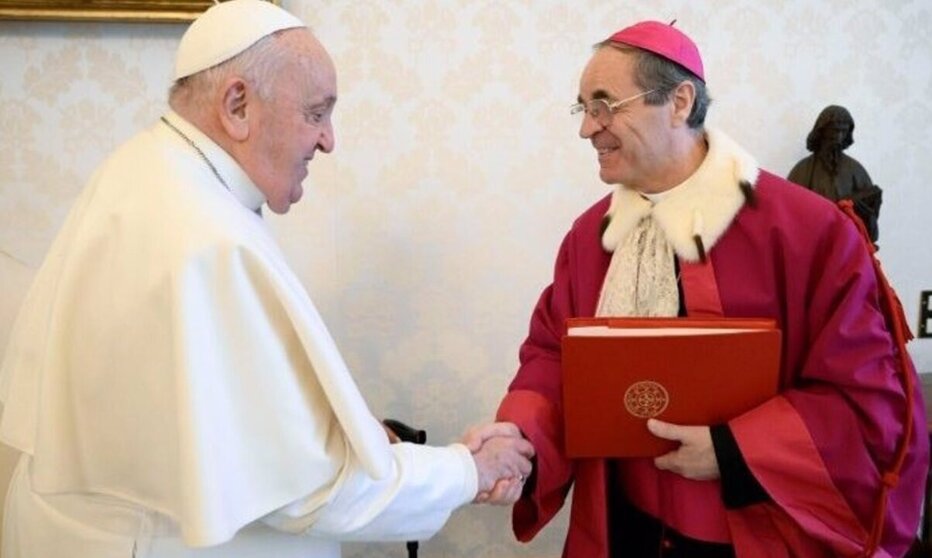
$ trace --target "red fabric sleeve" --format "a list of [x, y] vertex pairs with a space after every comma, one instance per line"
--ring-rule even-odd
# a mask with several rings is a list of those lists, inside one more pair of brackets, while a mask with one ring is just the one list
[[529, 480], [529, 485], [522, 497], [513, 507], [513, 527], [517, 539], [523, 542], [529, 541], [554, 517], [563, 505], [572, 479], [572, 466], [563, 454], [561, 417], [555, 407], [537, 392], [526, 390], [514, 390], [507, 394], [498, 411], [497, 420], [515, 422], [535, 448], [536, 454], [534, 471]]
[[[831, 547], [840, 556], [857, 555], [867, 537], [867, 531], [837, 488], [803, 422], [790, 403], [784, 397], [776, 397], [750, 413], [731, 421], [730, 425], [736, 438], [741, 440], [741, 449], [749, 466], [775, 503], [812, 537]], [[759, 435], [766, 428], [766, 436]]]

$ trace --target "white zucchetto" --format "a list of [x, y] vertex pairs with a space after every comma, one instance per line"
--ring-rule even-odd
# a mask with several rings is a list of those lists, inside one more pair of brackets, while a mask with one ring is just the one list
[[182, 37], [178, 48], [173, 79], [177, 80], [198, 73], [228, 60], [244, 51], [261, 39], [277, 31], [293, 28], [307, 27], [302, 21], [278, 6], [264, 0], [229, 0], [212, 6], [193, 22]]

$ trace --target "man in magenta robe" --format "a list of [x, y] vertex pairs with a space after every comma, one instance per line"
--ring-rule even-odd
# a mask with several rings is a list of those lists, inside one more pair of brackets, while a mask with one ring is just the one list
[[[564, 557], [577, 558], [628, 556], [902, 556], [916, 536], [928, 459], [923, 408], [914, 369], [895, 331], [902, 325], [888, 310], [892, 299], [875, 272], [872, 254], [852, 220], [828, 201], [759, 168], [753, 157], [720, 131], [703, 126], [709, 102], [699, 50], [688, 37], [670, 25], [645, 21], [620, 31], [598, 46], [582, 75], [575, 112], [582, 114], [580, 133], [597, 151], [601, 179], [615, 190], [577, 218], [558, 250], [553, 283], [542, 293], [520, 352], [521, 365], [498, 412], [498, 419], [516, 423], [536, 450], [535, 469], [523, 488], [501, 487], [485, 497], [515, 502], [514, 530], [519, 540], [528, 541], [560, 510], [571, 487], [574, 491]], [[564, 455], [561, 401], [561, 341], [567, 317], [616, 316], [730, 316], [774, 319], [784, 334], [779, 395], [724, 424], [687, 426], [648, 421], [654, 435], [680, 442], [679, 449], [654, 459], [569, 459]], [[486, 434], [474, 431], [476, 443]]]

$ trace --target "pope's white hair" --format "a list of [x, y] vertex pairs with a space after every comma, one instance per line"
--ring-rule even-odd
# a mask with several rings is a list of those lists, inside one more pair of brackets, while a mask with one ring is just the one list
[[279, 39], [282, 33], [290, 30], [282, 30], [262, 38], [244, 51], [230, 59], [215, 66], [175, 81], [169, 90], [169, 104], [176, 110], [183, 107], [197, 111], [206, 108], [226, 80], [232, 76], [242, 77], [257, 93], [264, 100], [269, 100], [273, 95], [275, 82], [290, 55], [289, 49]]

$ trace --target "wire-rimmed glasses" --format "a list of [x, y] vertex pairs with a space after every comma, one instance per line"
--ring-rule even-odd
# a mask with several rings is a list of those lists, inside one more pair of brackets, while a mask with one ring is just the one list
[[658, 91], [658, 89], [654, 89], [645, 91], [621, 100], [615, 101], [600, 98], [574, 104], [570, 108], [570, 114], [574, 115], [582, 113], [588, 113], [601, 127], [607, 127], [611, 122], [613, 115], [626, 105], [642, 97], [654, 92]]

